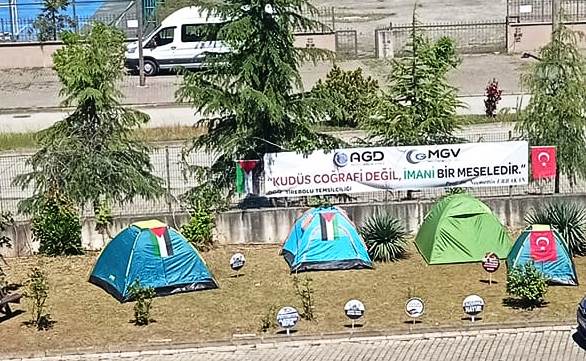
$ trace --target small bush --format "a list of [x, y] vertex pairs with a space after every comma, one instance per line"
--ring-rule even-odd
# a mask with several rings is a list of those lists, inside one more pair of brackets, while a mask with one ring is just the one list
[[[5, 247], [10, 248], [12, 245], [11, 240], [6, 234], [7, 229], [14, 224], [14, 220], [10, 212], [0, 212], [0, 247]], [[0, 277], [4, 276], [5, 274], [3, 267], [6, 263], [2, 255], [0, 253]]]
[[536, 208], [531, 209], [524, 219], [529, 224], [539, 224], [550, 225], [560, 233], [568, 244], [572, 254], [582, 256], [586, 255], [586, 208], [576, 203], [571, 203], [559, 201], [555, 201], [546, 203]]
[[259, 331], [265, 333], [271, 330], [272, 329], [276, 328], [277, 324], [276, 323], [276, 318], [277, 308], [275, 305], [271, 305], [268, 309], [266, 313], [261, 317]]
[[507, 293], [517, 298], [521, 307], [530, 309], [541, 306], [544, 302], [544, 298], [548, 290], [547, 278], [536, 268], [532, 262], [528, 262], [523, 267], [515, 267], [509, 270], [507, 277]]
[[309, 277], [304, 277], [302, 281], [300, 281], [296, 274], [293, 280], [296, 294], [298, 295], [302, 303], [302, 307], [300, 316], [304, 319], [310, 321], [316, 320], [315, 312], [315, 306], [314, 291], [312, 287], [312, 279]]
[[35, 326], [39, 330], [46, 330], [50, 328], [54, 322], [51, 319], [49, 314], [45, 312], [46, 310], [46, 303], [48, 296], [49, 287], [47, 277], [44, 271], [37, 267], [34, 267], [28, 275], [28, 279], [26, 284], [27, 288], [24, 294], [25, 298], [29, 300], [29, 304], [30, 312], [32, 317], [28, 324]]
[[341, 127], [355, 127], [372, 114], [371, 113], [378, 101], [378, 93], [379, 89], [378, 82], [370, 77], [364, 77], [361, 68], [350, 71], [344, 71], [335, 65], [327, 75], [325, 81], [319, 80], [310, 93], [317, 98], [326, 100], [332, 103], [334, 109], [332, 109], [328, 112], [329, 118], [328, 124]]
[[49, 256], [76, 255], [83, 254], [81, 239], [81, 224], [79, 214], [76, 208], [69, 202], [63, 198], [58, 196], [45, 198], [40, 208], [34, 215], [32, 219], [32, 236], [34, 241], [40, 242], [39, 253]]
[[213, 234], [213, 230], [215, 226], [215, 214], [205, 209], [199, 209], [192, 213], [189, 222], [181, 227], [181, 232], [185, 237], [189, 241], [200, 251], [206, 251], [212, 249], [214, 245]]
[[129, 288], [130, 298], [135, 301], [134, 308], [134, 316], [133, 323], [138, 326], [142, 326], [147, 325], [152, 321], [150, 316], [150, 312], [153, 299], [155, 296], [155, 290], [151, 287], [142, 287], [139, 280], [136, 280]]
[[496, 111], [498, 103], [502, 98], [502, 91], [499, 87], [498, 81], [493, 78], [488, 84], [485, 90], [486, 99], [484, 100], [485, 108], [485, 112], [486, 116], [491, 117], [496, 117], [497, 114]]
[[110, 234], [109, 229], [113, 221], [112, 210], [108, 202], [104, 201], [99, 201], [94, 206], [94, 212], [96, 225], [95, 230], [103, 235], [105, 234], [112, 238]]
[[360, 232], [366, 243], [370, 257], [373, 261], [386, 262], [396, 261], [405, 258], [407, 254], [407, 241], [408, 234], [400, 221], [388, 214], [387, 213], [377, 214], [367, 219], [363, 227], [360, 228]]

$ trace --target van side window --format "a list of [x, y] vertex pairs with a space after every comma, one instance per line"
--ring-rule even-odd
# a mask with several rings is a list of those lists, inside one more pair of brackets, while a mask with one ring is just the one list
[[173, 42], [174, 36], [174, 27], [170, 27], [168, 28], [164, 28], [159, 31], [152, 39], [151, 41], [155, 47], [157, 47], [169, 44]]
[[207, 41], [206, 37], [205, 26], [204, 24], [189, 24], [185, 25], [182, 25], [181, 32], [181, 42], [192, 42]]

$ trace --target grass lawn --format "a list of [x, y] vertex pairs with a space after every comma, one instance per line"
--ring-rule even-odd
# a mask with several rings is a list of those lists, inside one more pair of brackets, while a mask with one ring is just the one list
[[[132, 317], [132, 304], [120, 304], [102, 290], [88, 283], [87, 279], [97, 255], [93, 254], [80, 257], [48, 259], [34, 258], [9, 259], [9, 282], [23, 283], [31, 267], [40, 262], [48, 273], [51, 291], [48, 305], [51, 316], [56, 322], [50, 331], [37, 331], [22, 324], [30, 318], [28, 311], [1, 323], [2, 351], [12, 352], [113, 345], [117, 346], [151, 344], [166, 342], [196, 342], [214, 339], [229, 338], [234, 334], [259, 333], [260, 320], [273, 304], [277, 307], [292, 305], [300, 309], [300, 300], [295, 296], [292, 280], [285, 262], [278, 254], [279, 248], [274, 246], [227, 246], [202, 254], [220, 284], [220, 289], [181, 294], [155, 299], [153, 305], [153, 317], [156, 322], [144, 327], [138, 327], [128, 322]], [[426, 303], [426, 312], [419, 327], [455, 326], [467, 324], [461, 306], [464, 297], [474, 292], [484, 298], [487, 305], [479, 323], [538, 321], [562, 321], [573, 322], [577, 304], [586, 291], [586, 287], [551, 287], [547, 296], [548, 306], [531, 311], [517, 310], [504, 306], [505, 290], [505, 264], [492, 278], [499, 283], [491, 286], [480, 281], [488, 279], [480, 264], [437, 266], [427, 266], [416, 251], [412, 250], [409, 259], [391, 264], [380, 264], [373, 270], [304, 273], [312, 278], [315, 290], [317, 322], [301, 321], [298, 325], [299, 334], [344, 331], [348, 322], [343, 313], [343, 305], [353, 297], [363, 301], [366, 307], [363, 330], [409, 329], [403, 307], [411, 287]], [[237, 251], [244, 251], [248, 262], [242, 272], [244, 276], [232, 279], [229, 264], [230, 256]], [[579, 276], [586, 277], [586, 258], [576, 258], [576, 264]], [[14, 308], [27, 310], [26, 303]]]

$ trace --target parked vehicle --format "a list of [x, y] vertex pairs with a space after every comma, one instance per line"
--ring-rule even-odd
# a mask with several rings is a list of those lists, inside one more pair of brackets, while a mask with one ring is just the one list
[[586, 339], [586, 295], [581, 301], [578, 307], [577, 314], [577, 320], [578, 326], [577, 330], [580, 335], [585, 339]]
[[[217, 52], [225, 52], [230, 50], [213, 35], [204, 30], [211, 24], [222, 24], [222, 19], [214, 16], [199, 7], [186, 7], [176, 11], [164, 19], [159, 27], [144, 38], [143, 45], [144, 69], [145, 75], [150, 76], [156, 75], [160, 70], [171, 69], [178, 67], [196, 69], [202, 67], [206, 54]], [[127, 45], [126, 58], [126, 68], [132, 71], [137, 71], [139, 67], [138, 42]]]

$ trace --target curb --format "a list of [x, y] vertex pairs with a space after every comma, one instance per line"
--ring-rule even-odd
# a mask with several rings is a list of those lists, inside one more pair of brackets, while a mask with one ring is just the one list
[[433, 339], [488, 336], [500, 334], [512, 334], [524, 332], [535, 333], [541, 333], [551, 331], [564, 331], [569, 332], [575, 330], [576, 326], [568, 323], [540, 322], [530, 322], [523, 324], [480, 324], [463, 327], [427, 328], [411, 331], [398, 330], [346, 332], [299, 335], [283, 336], [272, 335], [265, 337], [233, 338], [229, 340], [220, 340], [197, 343], [172, 343], [156, 345], [148, 345], [92, 347], [64, 350], [49, 350], [45, 351], [16, 353], [0, 356], [0, 361], [30, 360], [42, 358], [46, 361], [51, 360], [78, 360], [82, 358], [126, 358], [153, 355], [169, 355], [187, 353], [232, 352], [255, 349], [267, 349], [347, 343], [371, 343], [389, 341], [408, 341], [416, 339], [428, 340]]

